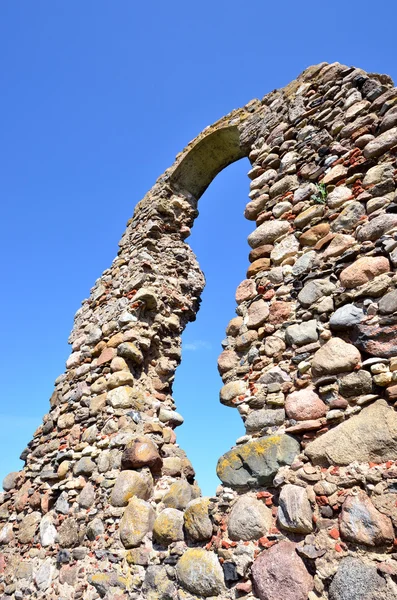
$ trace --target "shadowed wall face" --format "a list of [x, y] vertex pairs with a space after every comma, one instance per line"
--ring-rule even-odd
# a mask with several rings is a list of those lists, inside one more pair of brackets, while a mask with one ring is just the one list
[[[393, 559], [397, 447], [397, 420], [393, 406], [397, 396], [396, 291], [397, 239], [396, 167], [397, 132], [396, 91], [388, 76], [370, 75], [358, 69], [322, 64], [308, 69], [290, 85], [227, 115], [193, 140], [137, 206], [121, 240], [118, 256], [95, 284], [76, 316], [70, 339], [72, 350], [64, 373], [56, 380], [49, 411], [24, 453], [25, 469], [6, 477], [0, 500], [0, 593], [12, 598], [191, 600], [210, 597], [220, 599], [249, 598], [299, 600], [397, 597]], [[217, 172], [246, 155], [251, 160], [249, 201], [244, 216], [257, 224], [248, 241], [250, 248], [247, 277], [236, 289], [236, 316], [229, 323], [218, 367], [224, 383], [219, 395], [221, 403], [238, 409], [247, 431], [219, 460], [217, 470], [221, 483], [214, 498], [201, 497], [192, 465], [176, 442], [175, 429], [183, 420], [171, 396], [175, 370], [180, 361], [180, 335], [189, 320], [195, 320], [205, 279], [186, 240], [197, 213], [197, 202]]]

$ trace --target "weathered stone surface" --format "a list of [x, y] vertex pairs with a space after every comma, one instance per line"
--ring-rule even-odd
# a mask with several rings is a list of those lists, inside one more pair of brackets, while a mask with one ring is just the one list
[[355, 346], [349, 344], [338, 338], [331, 338], [328, 342], [321, 347], [314, 355], [312, 363], [312, 372], [314, 377], [319, 377], [325, 375], [336, 374], [351, 371], [358, 365], [361, 359], [360, 353]]
[[223, 572], [215, 553], [204, 550], [200, 548], [189, 548], [182, 556], [178, 562], [176, 567], [178, 580], [183, 587], [193, 594], [200, 595], [205, 597], [214, 596], [221, 593], [224, 589], [224, 581]]
[[153, 481], [151, 475], [148, 473], [142, 473], [129, 470], [120, 472], [117, 478], [110, 498], [110, 503], [114, 506], [127, 506], [129, 499], [133, 496], [146, 500], [150, 499], [153, 489]]
[[397, 214], [383, 214], [374, 218], [369, 221], [358, 231], [357, 235], [357, 239], [359, 242], [368, 241], [375, 241], [379, 238], [384, 234], [397, 226]]
[[372, 393], [372, 378], [370, 373], [363, 369], [359, 370], [339, 377], [339, 390], [341, 395], [345, 397], [350, 397], [368, 394]]
[[58, 527], [59, 545], [63, 548], [71, 548], [78, 545], [79, 539], [79, 528], [77, 523], [74, 518], [66, 518], [61, 524], [59, 528]]
[[366, 158], [371, 158], [378, 157], [384, 154], [388, 150], [397, 144], [397, 127], [395, 127], [381, 134], [373, 140], [368, 143], [364, 148], [363, 153]]
[[144, 586], [144, 594], [145, 600], [173, 600], [177, 598], [177, 592], [175, 584], [168, 577], [166, 567], [155, 565], [149, 565], [146, 570]]
[[287, 175], [272, 185], [270, 189], [270, 197], [272, 198], [285, 193], [289, 191], [292, 191], [298, 188], [299, 186], [298, 178], [294, 175]]
[[114, 408], [129, 408], [133, 406], [133, 389], [128, 385], [124, 386], [114, 388], [116, 389], [111, 389], [107, 394], [107, 400], [110, 405]]
[[343, 204], [348, 200], [353, 199], [352, 190], [345, 186], [337, 186], [334, 190], [329, 193], [327, 197], [327, 203], [330, 208], [336, 208]]
[[397, 290], [393, 290], [381, 298], [379, 302], [379, 312], [384, 315], [391, 314], [397, 311]]
[[24, 517], [20, 524], [18, 534], [18, 541], [22, 544], [32, 543], [39, 523], [41, 519], [41, 514], [38, 512], [33, 512]]
[[96, 465], [92, 459], [88, 457], [82, 457], [75, 465], [73, 471], [76, 475], [90, 475], [95, 471]]
[[91, 482], [87, 482], [83, 489], [78, 497], [78, 503], [80, 507], [85, 508], [89, 508], [94, 504], [95, 500], [95, 489]]
[[235, 297], [237, 304], [241, 303], [254, 298], [257, 294], [256, 286], [254, 280], [246, 279], [241, 282], [236, 291]]
[[126, 548], [130, 548], [138, 546], [148, 532], [152, 530], [155, 518], [155, 513], [150, 504], [143, 500], [134, 496], [130, 499], [120, 522], [120, 529], [119, 527], [121, 541]]
[[310, 228], [302, 234], [299, 238], [299, 243], [303, 246], [312, 246], [316, 245], [318, 241], [325, 237], [330, 231], [330, 225], [327, 223], [321, 223]]
[[308, 387], [301, 390], [295, 391], [287, 396], [285, 402], [285, 411], [288, 418], [300, 421], [315, 419], [318, 419], [326, 415], [327, 407], [325, 404], [315, 392], [313, 387]]
[[356, 242], [355, 238], [350, 235], [337, 233], [333, 238], [328, 246], [323, 253], [324, 260], [331, 258], [335, 258], [341, 256], [347, 250], [353, 246]]
[[305, 488], [296, 485], [288, 484], [282, 488], [279, 498], [279, 506], [277, 516], [279, 525], [285, 530], [297, 533], [310, 533], [313, 529], [313, 524], [312, 519], [313, 513], [306, 492]]
[[144, 467], [149, 467], [152, 471], [156, 471], [160, 469], [162, 464], [162, 460], [159, 454], [156, 444], [147, 436], [137, 436], [128, 444], [122, 455], [121, 462], [123, 469], [136, 469]]
[[357, 202], [350, 202], [341, 212], [337, 218], [332, 225], [332, 231], [339, 232], [349, 232], [353, 231], [360, 222], [362, 218], [365, 214], [365, 208], [361, 203]]
[[355, 543], [371, 546], [383, 545], [392, 543], [394, 537], [394, 533], [391, 519], [377, 510], [365, 492], [361, 491], [357, 494], [348, 496], [342, 506], [342, 510], [339, 517], [339, 527], [342, 539]]
[[299, 444], [293, 437], [286, 435], [276, 435], [263, 437], [256, 440], [237, 447], [228, 452], [219, 459], [217, 466], [217, 475], [225, 485], [237, 488], [258, 485], [265, 485], [271, 483], [280, 466], [292, 463], [297, 453], [299, 453]]
[[256, 329], [264, 323], [269, 315], [269, 308], [266, 302], [262, 299], [254, 302], [250, 305], [247, 312], [248, 317], [247, 327]]
[[329, 320], [329, 324], [331, 328], [336, 331], [341, 331], [349, 329], [354, 325], [360, 323], [364, 316], [364, 312], [361, 308], [357, 307], [353, 304], [346, 304], [336, 310]]
[[299, 249], [299, 242], [294, 235], [289, 235], [280, 242], [276, 244], [270, 255], [272, 260], [274, 264], [280, 264], [287, 259], [295, 256]]
[[385, 400], [380, 399], [346, 421], [338, 425], [309, 444], [304, 451], [315, 464], [347, 465], [355, 461], [380, 463], [397, 459], [397, 415]]
[[53, 523], [52, 515], [48, 514], [41, 519], [40, 526], [40, 542], [43, 547], [46, 547], [54, 545], [58, 538], [57, 531]]
[[253, 277], [259, 273], [263, 272], [261, 271], [266, 271], [270, 269], [270, 259], [268, 258], [262, 257], [252, 262], [247, 270], [247, 277]]
[[245, 422], [245, 425], [247, 432], [251, 432], [258, 431], [264, 428], [283, 424], [285, 417], [285, 413], [284, 409], [262, 409], [260, 410], [256, 410], [249, 414]]
[[261, 501], [251, 497], [243, 496], [237, 500], [230, 513], [228, 521], [228, 534], [230, 539], [238, 541], [242, 540], [246, 541], [251, 540], [256, 540], [267, 534], [272, 525], [273, 521], [271, 511]]
[[261, 245], [266, 244], [271, 244], [278, 238], [282, 235], [286, 234], [289, 230], [289, 226], [288, 222], [279, 220], [275, 220], [273, 221], [267, 221], [261, 225], [248, 236], [248, 242], [251, 248], [256, 248]]
[[193, 488], [187, 481], [183, 480], [178, 480], [171, 485], [170, 488], [163, 498], [163, 502], [165, 506], [171, 508], [175, 508], [179, 510], [184, 510], [191, 500], [195, 497]]
[[239, 380], [237, 381], [230, 382], [221, 388], [220, 395], [220, 402], [227, 406], [233, 406], [233, 400], [243, 395], [244, 396], [246, 392], [246, 385], [243, 381]]
[[381, 600], [392, 600], [392, 596], [387, 593], [387, 586], [385, 580], [377, 573], [376, 566], [366, 563], [357, 558], [351, 557], [346, 557], [341, 560], [338, 570], [331, 583], [329, 590], [329, 596], [330, 600]]
[[318, 337], [317, 330], [317, 321], [314, 319], [299, 324], [295, 324], [286, 328], [286, 341], [289, 345], [293, 345], [302, 346], [317, 341]]
[[375, 324], [373, 325], [365, 325], [363, 322], [354, 327], [352, 334], [352, 341], [359, 349], [373, 356], [388, 358], [397, 356], [397, 325], [393, 325], [383, 326]]
[[390, 264], [387, 258], [383, 257], [363, 257], [358, 259], [351, 265], [342, 271], [340, 275], [340, 283], [346, 288], [351, 289], [363, 285], [372, 280], [377, 276], [387, 272], [390, 270]]
[[320, 279], [318, 280], [312, 280], [305, 284], [305, 285], [301, 291], [298, 295], [298, 300], [304, 307], [308, 307], [324, 297], [330, 295], [334, 291], [336, 286], [333, 283], [326, 279]]
[[205, 497], [201, 498], [196, 498], [188, 503], [184, 512], [184, 525], [185, 531], [189, 538], [196, 542], [205, 541], [211, 538], [213, 530], [211, 519], [209, 517], [209, 498]]
[[166, 508], [155, 519], [153, 527], [153, 534], [156, 542], [163, 546], [167, 546], [174, 542], [184, 540], [183, 525], [184, 519], [182, 511], [172, 508]]
[[308, 572], [302, 560], [297, 554], [295, 550], [295, 544], [288, 541], [282, 541], [261, 553], [255, 561], [252, 568], [252, 574], [255, 590], [260, 600], [275, 600], [276, 598], [281, 600], [307, 600], [308, 594], [313, 588], [313, 580], [311, 576]]
[[363, 182], [363, 187], [371, 186], [375, 185], [379, 183], [383, 180], [393, 176], [393, 166], [389, 163], [377, 165], [369, 169], [365, 175]]
[[16, 487], [18, 482], [18, 480], [20, 477], [20, 472], [10, 472], [3, 480], [2, 486], [5, 491], [9, 491]]

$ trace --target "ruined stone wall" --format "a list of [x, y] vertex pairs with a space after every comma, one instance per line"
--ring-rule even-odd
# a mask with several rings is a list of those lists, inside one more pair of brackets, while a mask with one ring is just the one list
[[[199, 598], [281, 600], [390, 600], [397, 597], [396, 527], [397, 523], [397, 416], [393, 405], [397, 398], [397, 204], [396, 200], [397, 92], [390, 78], [337, 64], [323, 64], [307, 69], [295, 82], [233, 112], [202, 132], [182, 153], [137, 206], [120, 243], [119, 255], [96, 283], [76, 314], [66, 372], [57, 378], [48, 413], [23, 454], [25, 469], [7, 476], [0, 499], [0, 593], [4, 599], [43, 598], [65, 600], [195, 600]], [[218, 172], [245, 155], [251, 160], [249, 201], [244, 215], [257, 224], [248, 240], [250, 249], [247, 277], [236, 290], [237, 316], [229, 322], [218, 365], [224, 384], [219, 395], [222, 403], [238, 409], [247, 431], [219, 461], [217, 470], [221, 483], [214, 498], [201, 497], [192, 465], [177, 443], [174, 430], [182, 421], [172, 398], [172, 382], [181, 354], [180, 334], [198, 310], [205, 279], [186, 240], [197, 213], [197, 200]]]

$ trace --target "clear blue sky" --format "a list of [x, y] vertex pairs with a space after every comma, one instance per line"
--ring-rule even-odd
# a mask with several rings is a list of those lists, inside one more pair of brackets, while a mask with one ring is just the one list
[[[395, 29], [397, 10], [395, 2], [386, 0], [378, 8], [372, 2], [336, 0], [331, 4], [314, 1], [271, 3], [263, 1], [150, 1], [142, 3], [131, 0], [35, 0], [31, 2], [0, 1], [1, 144], [2, 288], [0, 303], [2, 318], [0, 422], [0, 477], [21, 467], [18, 457], [47, 409], [55, 378], [62, 372], [69, 350], [66, 342], [74, 314], [96, 279], [114, 258], [123, 229], [135, 206], [177, 154], [203, 128], [236, 107], [287, 83], [312, 63], [338, 61], [389, 74], [397, 80]], [[186, 424], [179, 431], [178, 440], [193, 462], [204, 493], [213, 494], [217, 484], [215, 469], [217, 457], [228, 450], [244, 431], [238, 412], [218, 405], [218, 393], [221, 383], [215, 366], [226, 324], [234, 315], [234, 289], [244, 277], [248, 263], [246, 237], [253, 226], [242, 218], [250, 181], [245, 177], [249, 161], [242, 160], [219, 175], [202, 198], [199, 217], [190, 240], [206, 274], [208, 283], [198, 319], [185, 330], [183, 363], [178, 371], [174, 394]]]

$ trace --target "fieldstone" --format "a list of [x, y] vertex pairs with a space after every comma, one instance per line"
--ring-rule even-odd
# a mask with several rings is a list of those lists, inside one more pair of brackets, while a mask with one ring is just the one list
[[238, 335], [240, 329], [243, 324], [243, 318], [239, 316], [237, 316], [229, 321], [228, 325], [226, 329], [226, 335], [235, 337], [234, 336]]
[[326, 415], [327, 407], [325, 404], [315, 392], [313, 387], [308, 387], [294, 392], [293, 392], [286, 397], [285, 402], [285, 411], [288, 418], [300, 421], [318, 419]]
[[384, 163], [373, 167], [368, 170], [363, 180], [363, 187], [365, 188], [375, 185], [379, 183], [383, 180], [393, 177], [394, 169], [391, 163]]
[[331, 583], [329, 590], [329, 600], [392, 600], [393, 596], [387, 594], [387, 585], [385, 579], [378, 574], [375, 566], [361, 561], [360, 559], [352, 557], [345, 557], [340, 561], [338, 569]]
[[260, 188], [268, 184], [277, 177], [277, 171], [274, 169], [267, 169], [264, 173], [257, 177], [251, 182], [250, 186], [250, 190], [252, 190]]
[[183, 511], [187, 506], [194, 496], [194, 492], [192, 486], [185, 480], [181, 479], [173, 483], [170, 487], [167, 493], [163, 497], [162, 501], [165, 506], [169, 508], [174, 508]]
[[38, 512], [32, 512], [23, 518], [19, 526], [19, 530], [17, 535], [19, 543], [24, 544], [33, 542], [34, 537], [39, 523], [41, 519], [41, 514]]
[[235, 343], [235, 349], [239, 352], [243, 351], [250, 347], [252, 343], [258, 339], [258, 332], [255, 330], [248, 330], [236, 338]]
[[136, 302], [143, 302], [148, 310], [156, 310], [158, 305], [158, 299], [156, 294], [152, 291], [147, 288], [142, 287], [138, 290], [134, 296], [133, 301]]
[[0, 531], [0, 545], [7, 544], [11, 542], [14, 538], [13, 528], [13, 524], [11, 523], [6, 523], [8, 524], [4, 525]]
[[340, 206], [349, 200], [354, 198], [353, 194], [351, 189], [345, 186], [338, 186], [327, 195], [327, 203], [330, 208], [336, 208]]
[[365, 284], [372, 280], [379, 275], [388, 272], [390, 269], [390, 264], [387, 258], [382, 256], [376, 257], [367, 256], [358, 259], [352, 264], [343, 270], [340, 275], [340, 281], [342, 286], [348, 289], [354, 288]]
[[321, 182], [325, 185], [334, 184], [345, 177], [346, 177], [348, 170], [344, 165], [338, 164], [330, 169], [330, 170], [324, 177]]
[[275, 245], [271, 253], [271, 259], [275, 265], [281, 264], [281, 263], [288, 258], [294, 257], [297, 253], [299, 249], [299, 242], [294, 235], [289, 235], [280, 242]]
[[311, 222], [314, 218], [318, 217], [322, 217], [324, 213], [324, 207], [320, 205], [311, 206], [297, 215], [294, 221], [294, 227], [300, 229], [304, 227]]
[[[134, 377], [131, 372], [127, 371], [116, 371], [110, 375], [107, 381], [107, 385], [108, 389], [113, 390], [111, 389], [117, 388], [121, 386], [128, 386], [134, 384]], [[113, 396], [110, 394], [109, 401], [113, 400]]]
[[256, 540], [267, 534], [273, 524], [273, 520], [271, 510], [265, 506], [263, 502], [251, 497], [243, 496], [237, 500], [230, 513], [228, 521], [228, 534], [230, 539], [237, 541], [242, 541]]
[[333, 238], [328, 246], [322, 255], [323, 259], [326, 260], [330, 258], [335, 258], [343, 254], [347, 250], [353, 246], [356, 242], [355, 238], [350, 235], [337, 233]]
[[153, 527], [153, 534], [156, 542], [163, 546], [167, 546], [174, 542], [184, 540], [183, 525], [184, 519], [182, 511], [172, 508], [166, 508], [155, 519]]
[[[110, 390], [107, 394], [107, 400], [110, 405], [114, 408], [131, 408], [133, 405], [133, 388], [128, 385], [124, 385]], [[121, 373], [125, 373], [122, 371], [118, 373], [115, 373], [115, 375], [119, 375]]]
[[393, 128], [381, 134], [371, 141], [366, 145], [363, 151], [365, 158], [373, 158], [381, 156], [397, 144], [397, 127], [393, 127]]
[[251, 248], [256, 248], [259, 246], [266, 244], [272, 244], [276, 239], [285, 234], [289, 232], [290, 226], [287, 221], [275, 220], [272, 221], [268, 221], [262, 224], [248, 236], [248, 242]]
[[259, 273], [263, 272], [264, 271], [268, 271], [270, 268], [271, 263], [269, 258], [260, 258], [252, 262], [247, 270], [247, 276], [248, 278], [253, 277]]
[[199, 548], [189, 548], [184, 553], [177, 563], [176, 569], [178, 580], [185, 589], [195, 595], [206, 597], [218, 595], [224, 591], [224, 580], [223, 571], [220, 565], [216, 553]]
[[20, 472], [10, 472], [3, 480], [3, 484], [2, 482], [3, 489], [7, 492], [17, 487], [18, 481], [20, 477]]
[[292, 325], [286, 328], [285, 337], [287, 344], [301, 346], [314, 342], [318, 341], [317, 324], [316, 318], [302, 323]]
[[217, 474], [224, 485], [236, 488], [252, 487], [266, 485], [272, 482], [275, 475], [280, 467], [284, 465], [290, 465], [300, 450], [299, 442], [289, 435], [274, 435], [262, 437], [232, 449], [220, 458], [217, 465]]
[[381, 315], [391, 314], [397, 311], [397, 290], [393, 290], [382, 297], [379, 303], [379, 311]]
[[309, 272], [312, 268], [314, 264], [316, 257], [316, 253], [314, 250], [310, 250], [301, 255], [296, 261], [292, 268], [292, 274], [295, 278], [305, 273]]
[[347, 465], [355, 461], [380, 463], [397, 459], [397, 415], [385, 400], [381, 399], [364, 408], [359, 414], [353, 416], [348, 420], [338, 425], [307, 445], [305, 452], [314, 464]]
[[152, 494], [153, 488], [153, 481], [151, 475], [147, 473], [128, 470], [120, 472], [116, 480], [110, 499], [110, 504], [120, 507], [127, 506], [129, 500], [133, 495], [144, 500], [149, 500]]
[[276, 355], [285, 350], [286, 346], [284, 342], [280, 337], [276, 336], [266, 336], [263, 347], [266, 356], [271, 357]]
[[95, 518], [88, 524], [86, 532], [87, 538], [92, 541], [96, 539], [99, 536], [103, 534], [105, 530], [104, 525], [101, 519], [97, 517], [98, 518]]
[[325, 344], [314, 354], [312, 362], [312, 373], [314, 377], [318, 377], [352, 371], [357, 367], [361, 359], [360, 353], [355, 346], [346, 342], [339, 338], [332, 338]]
[[53, 523], [52, 515], [48, 513], [41, 519], [40, 526], [39, 531], [40, 529], [40, 542], [43, 547], [51, 546], [55, 544], [58, 538], [57, 531]]
[[363, 369], [344, 375], [339, 378], [339, 390], [341, 395], [345, 397], [350, 397], [370, 394], [372, 391], [372, 378], [370, 373]]
[[377, 510], [365, 492], [361, 491], [357, 494], [351, 495], [347, 497], [342, 506], [342, 510], [339, 517], [339, 527], [342, 539], [355, 543], [371, 546], [378, 546], [392, 543], [394, 538], [394, 533], [391, 519]]
[[73, 471], [75, 475], [90, 475], [95, 471], [96, 465], [88, 456], [83, 456], [75, 465]]
[[143, 467], [147, 467], [154, 471], [160, 470], [162, 465], [162, 461], [156, 444], [147, 436], [136, 436], [127, 446], [122, 455], [121, 462], [122, 468], [123, 470], [134, 469], [138, 469]]
[[256, 285], [254, 281], [250, 279], [246, 279], [241, 282], [237, 288], [235, 296], [236, 302], [238, 304], [249, 300], [254, 298], [257, 294]]
[[60, 430], [67, 429], [71, 429], [73, 426], [75, 422], [75, 418], [74, 414], [70, 413], [63, 413], [65, 414], [61, 414], [57, 421], [57, 426]]
[[141, 364], [143, 361], [143, 357], [142, 353], [134, 343], [130, 342], [123, 342], [117, 347], [117, 351], [118, 355], [127, 360], [129, 360], [137, 364]]
[[188, 503], [184, 512], [184, 527], [189, 538], [196, 542], [209, 540], [212, 536], [213, 529], [211, 521], [209, 517], [209, 498], [205, 497], [201, 497], [193, 500]]
[[385, 213], [373, 218], [369, 221], [362, 227], [361, 226], [357, 234], [357, 239], [359, 242], [370, 241], [375, 241], [383, 235], [389, 231], [397, 226], [397, 214], [390, 213]]
[[382, 326], [378, 324], [370, 325], [365, 325], [363, 322], [354, 327], [351, 338], [354, 344], [361, 350], [375, 357], [390, 358], [397, 356], [397, 325]]
[[318, 241], [325, 237], [330, 231], [330, 225], [327, 223], [321, 223], [314, 226], [309, 229], [303, 233], [299, 238], [299, 243], [303, 246], [312, 246], [316, 245]]
[[344, 208], [336, 219], [333, 223], [332, 227], [332, 231], [338, 232], [345, 231], [353, 231], [360, 221], [362, 217], [366, 214], [364, 206], [359, 202], [352, 202]]
[[319, 279], [317, 280], [311, 280], [305, 284], [301, 291], [298, 295], [298, 300], [304, 307], [308, 307], [324, 297], [332, 294], [336, 287], [333, 283], [326, 279]]
[[159, 421], [162, 423], [166, 423], [174, 428], [178, 427], [184, 423], [183, 417], [177, 411], [165, 408], [164, 406], [161, 406], [158, 415]]
[[126, 548], [130, 548], [138, 546], [148, 532], [152, 530], [155, 518], [155, 512], [149, 503], [134, 496], [130, 500], [121, 520], [119, 529], [121, 541]]
[[289, 541], [280, 541], [269, 549], [262, 552], [254, 562], [252, 569], [252, 576], [256, 593], [260, 600], [307, 600], [309, 592], [313, 589], [313, 578], [308, 572], [302, 560], [297, 554], [295, 550], [295, 544]]
[[278, 366], [276, 366], [271, 368], [267, 371], [262, 374], [258, 382], [267, 385], [276, 383], [281, 384], [285, 382], [291, 381], [289, 374]]
[[249, 255], [249, 262], [253, 262], [258, 259], [266, 257], [269, 258], [274, 245], [270, 244], [263, 244], [265, 245], [261, 245], [254, 249], [251, 249]]
[[272, 185], [269, 192], [271, 198], [284, 194], [289, 191], [294, 191], [299, 187], [299, 183], [298, 179], [296, 175], [287, 175]]
[[269, 315], [269, 308], [267, 304], [264, 300], [260, 299], [252, 303], [249, 307], [247, 313], [248, 317], [247, 326], [250, 328], [257, 329], [265, 322]]
[[245, 206], [244, 215], [247, 220], [255, 221], [259, 214], [264, 210], [266, 203], [268, 199], [268, 195], [263, 194], [258, 197], [254, 199]]
[[305, 488], [291, 484], [283, 485], [279, 498], [279, 506], [277, 516], [279, 525], [285, 530], [296, 533], [309, 533], [313, 530], [312, 511]]
[[40, 591], [46, 591], [50, 586], [53, 576], [55, 572], [55, 566], [52, 561], [51, 558], [47, 558], [39, 567], [34, 576], [34, 580], [37, 587]]
[[77, 499], [79, 506], [83, 508], [89, 508], [94, 504], [95, 500], [95, 488], [91, 482], [87, 482]]
[[146, 568], [144, 586], [144, 596], [145, 600], [176, 600], [177, 596], [177, 591], [174, 583], [168, 578], [166, 567], [155, 565], [151, 565]]
[[58, 530], [59, 542], [60, 547], [65, 548], [70, 548], [78, 545], [79, 541], [79, 527], [75, 519], [71, 518], [66, 518], [61, 524]]
[[240, 396], [244, 396], [248, 390], [244, 381], [239, 380], [237, 381], [233, 381], [228, 383], [221, 388], [220, 395], [220, 401], [222, 405], [229, 406], [234, 406], [233, 401]]
[[348, 329], [361, 322], [364, 317], [364, 313], [361, 308], [357, 307], [353, 304], [346, 304], [337, 309], [331, 317], [329, 323], [331, 329], [338, 331], [343, 331]]
[[253, 411], [249, 414], [245, 422], [245, 426], [248, 433], [259, 431], [265, 428], [283, 424], [285, 417], [285, 413], [284, 409], [261, 409]]
[[239, 359], [236, 353], [232, 350], [224, 350], [218, 358], [217, 364], [219, 373], [223, 374], [231, 370], [237, 366]]

